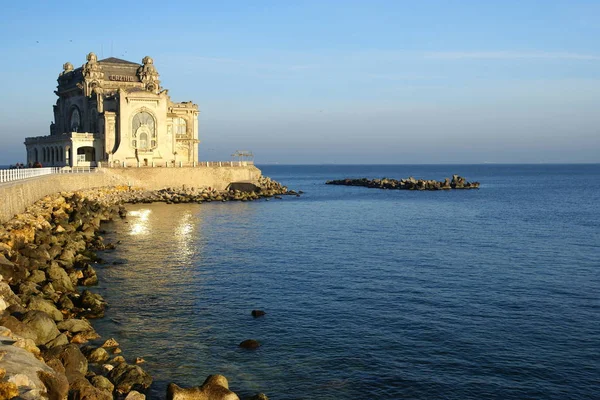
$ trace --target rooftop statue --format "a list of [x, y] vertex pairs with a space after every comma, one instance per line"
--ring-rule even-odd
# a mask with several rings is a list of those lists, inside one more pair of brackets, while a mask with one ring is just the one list
[[73, 65], [69, 62], [67, 62], [63, 64], [63, 70], [60, 74], [60, 76], [62, 76], [74, 70], [74, 69]]

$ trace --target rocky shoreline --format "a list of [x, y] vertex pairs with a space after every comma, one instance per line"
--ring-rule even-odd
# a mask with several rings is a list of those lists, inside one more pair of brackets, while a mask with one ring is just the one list
[[[102, 263], [95, 252], [113, 248], [114, 244], [105, 242], [102, 236], [101, 224], [115, 218], [126, 218], [125, 203], [163, 202], [171, 204], [179, 203], [223, 201], [249, 201], [286, 195], [300, 195], [268, 178], [260, 178], [257, 190], [243, 191], [238, 190], [218, 191], [208, 188], [188, 188], [148, 191], [127, 187], [115, 187], [57, 194], [45, 197], [0, 227], [0, 399], [95, 399], [104, 400], [119, 399], [136, 400], [145, 399], [145, 393], [152, 383], [152, 377], [141, 368], [142, 358], [125, 357], [115, 338], [101, 339], [89, 321], [103, 317], [107, 303], [100, 295], [89, 289], [99, 282], [93, 266]], [[201, 386], [183, 389], [172, 383], [166, 393], [166, 399], [238, 399], [237, 395], [229, 390], [227, 379], [220, 375], [210, 375]], [[268, 399], [264, 394], [258, 394], [252, 399]]]
[[330, 180], [325, 184], [333, 185], [358, 186], [372, 188], [398, 190], [440, 190], [463, 189], [479, 189], [480, 182], [469, 182], [464, 178], [458, 175], [453, 175], [452, 180], [447, 178], [443, 181], [416, 179], [412, 177], [405, 179], [398, 180], [385, 178], [370, 180], [366, 178], [354, 179]]

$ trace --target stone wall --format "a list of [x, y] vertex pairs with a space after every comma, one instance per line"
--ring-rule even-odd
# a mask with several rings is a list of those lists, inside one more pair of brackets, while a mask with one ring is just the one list
[[47, 195], [64, 191], [72, 191], [112, 185], [111, 177], [102, 173], [82, 173], [80, 174], [71, 174], [47, 175], [14, 182], [4, 183], [0, 185], [0, 223], [4, 223], [10, 219], [15, 215], [24, 211], [26, 207]]
[[261, 175], [261, 171], [253, 165], [249, 166], [225, 167], [199, 167], [167, 168], [163, 167], [147, 168], [106, 168], [102, 169], [103, 173], [109, 176], [120, 185], [136, 186], [154, 190], [169, 187], [180, 187], [183, 185], [190, 187], [209, 187], [219, 190], [224, 190], [229, 183], [243, 181], [256, 182]]
[[4, 183], [0, 185], [0, 223], [6, 222], [15, 215], [24, 211], [26, 207], [45, 196], [51, 194], [66, 191], [74, 191], [106, 186], [123, 185], [128, 185], [150, 189], [159, 189], [167, 187], [180, 187], [184, 185], [191, 187], [211, 187], [222, 191], [230, 182], [245, 181], [256, 182], [261, 175], [260, 170], [254, 166], [245, 167], [208, 167], [186, 168], [143, 168], [103, 169], [93, 173], [49, 175], [15, 182]]

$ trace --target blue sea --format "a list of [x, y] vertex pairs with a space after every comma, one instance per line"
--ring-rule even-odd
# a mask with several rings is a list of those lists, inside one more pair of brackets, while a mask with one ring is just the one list
[[[263, 166], [262, 173], [306, 194], [256, 202], [171, 205], [130, 205], [128, 219], [107, 224], [106, 241], [122, 241], [117, 250], [103, 253], [108, 265], [96, 267], [101, 281], [98, 290], [110, 304], [106, 317], [94, 323], [104, 338], [116, 337], [127, 358], [144, 357], [144, 367], [155, 379], [148, 397], [162, 399], [170, 381], [185, 387], [200, 385], [209, 374], [223, 374], [242, 399], [263, 392], [274, 399], [600, 399], [600, 165], [489, 165]], [[351, 177], [444, 179], [455, 173], [482, 184], [480, 190], [419, 192], [324, 185], [326, 180]], [[237, 344], [252, 337], [263, 345], [255, 351], [240, 349]], [[251, 316], [252, 309], [263, 309], [267, 315], [256, 319]]]

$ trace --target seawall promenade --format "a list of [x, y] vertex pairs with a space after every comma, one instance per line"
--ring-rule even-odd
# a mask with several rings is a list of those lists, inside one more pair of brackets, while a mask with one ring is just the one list
[[93, 172], [74, 174], [52, 174], [0, 184], [0, 223], [4, 223], [15, 215], [23, 212], [27, 207], [45, 196], [55, 193], [83, 190], [101, 187], [122, 185], [131, 186], [152, 190], [156, 190], [167, 187], [210, 187], [217, 190], [224, 190], [230, 182], [246, 181], [255, 182], [261, 177], [261, 171], [253, 165], [245, 166], [224, 166], [165, 168], [102, 168]]

